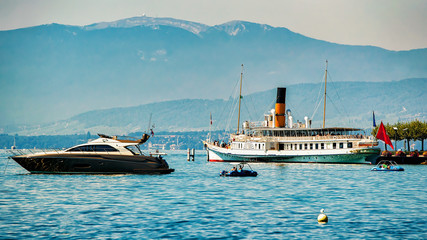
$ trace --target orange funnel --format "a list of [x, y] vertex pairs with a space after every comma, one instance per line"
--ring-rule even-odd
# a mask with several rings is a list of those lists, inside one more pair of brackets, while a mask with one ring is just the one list
[[275, 109], [276, 115], [274, 116], [275, 118], [275, 127], [285, 127], [285, 120], [286, 120], [285, 116], [286, 106], [285, 102], [286, 94], [286, 88], [277, 88], [277, 96], [276, 100]]

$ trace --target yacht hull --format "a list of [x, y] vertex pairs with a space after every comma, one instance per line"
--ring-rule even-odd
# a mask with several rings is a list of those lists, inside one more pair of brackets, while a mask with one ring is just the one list
[[11, 158], [28, 171], [33, 174], [119, 174], [123, 173], [142, 174], [165, 174], [173, 172], [175, 169], [170, 169], [166, 161], [160, 158], [145, 156], [132, 156], [107, 154], [103, 155], [92, 155], [49, 154], [51, 155], [35, 156], [28, 156], [24, 155], [20, 156], [12, 156]]
[[272, 153], [257, 154], [243, 153], [234, 153], [231, 151], [226, 151], [222, 152], [221, 149], [208, 149], [208, 161], [213, 162], [261, 162], [284, 163], [323, 163], [346, 164], [359, 164], [374, 163], [380, 154], [380, 150], [375, 149], [371, 149], [364, 151], [357, 151], [353, 153], [343, 153], [329, 154], [321, 153], [313, 155], [308, 154], [302, 155], [291, 155], [289, 154], [285, 155], [278, 152]]

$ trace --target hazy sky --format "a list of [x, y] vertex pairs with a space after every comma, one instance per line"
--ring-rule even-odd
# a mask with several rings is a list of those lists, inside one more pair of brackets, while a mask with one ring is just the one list
[[151, 17], [169, 17], [198, 22], [210, 25], [220, 24], [233, 20], [243, 20], [271, 25], [277, 27], [285, 27], [295, 32], [314, 38], [338, 43], [354, 45], [373, 45], [392, 50], [404, 50], [418, 48], [427, 48], [427, 0], [0, 0], [0, 30], [6, 30], [51, 23], [56, 23], [72, 25], [87, 25], [93, 23], [105, 21], [111, 21], [145, 14]]

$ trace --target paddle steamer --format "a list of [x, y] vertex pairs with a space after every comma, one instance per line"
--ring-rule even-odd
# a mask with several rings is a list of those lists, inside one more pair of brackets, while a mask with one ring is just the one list
[[[286, 88], [278, 88], [275, 109], [272, 109], [269, 114], [265, 115], [264, 121], [260, 123], [244, 122], [242, 131], [239, 130], [240, 124], [240, 96], [239, 101], [239, 115], [237, 132], [230, 135], [229, 143], [220, 143], [210, 140], [203, 141], [208, 154], [208, 161], [213, 162], [296, 162], [305, 163], [309, 162], [318, 163], [352, 163], [356, 164], [365, 163], [374, 163], [379, 156], [381, 151], [375, 138], [364, 133], [362, 129], [342, 127], [325, 127], [325, 115], [323, 116], [323, 128], [311, 128], [311, 121], [305, 116], [305, 122], [300, 122], [294, 123], [290, 110], [285, 111], [286, 107], [285, 99], [286, 97]], [[325, 92], [324, 113], [326, 106], [326, 74], [325, 77]]]

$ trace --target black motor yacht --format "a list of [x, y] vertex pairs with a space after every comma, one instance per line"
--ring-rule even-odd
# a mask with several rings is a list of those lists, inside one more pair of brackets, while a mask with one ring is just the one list
[[168, 167], [168, 163], [163, 159], [161, 155], [155, 156], [151, 156], [143, 155], [139, 146], [149, 139], [149, 135], [143, 134], [142, 139], [120, 139], [116, 136], [110, 136], [99, 134], [99, 138], [90, 142], [59, 151], [46, 151], [28, 154], [22, 154], [18, 151], [11, 151], [14, 155], [10, 157], [29, 172], [35, 174], [119, 174], [123, 173], [142, 174], [165, 174], [173, 172], [175, 170]]

